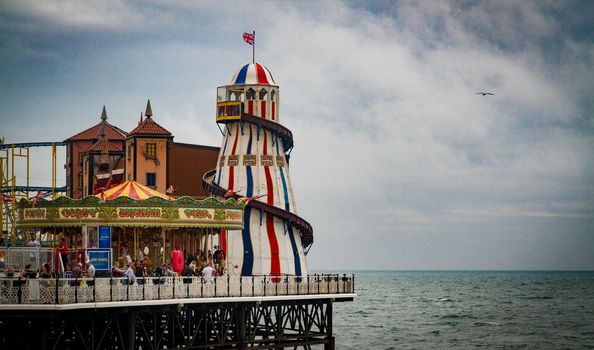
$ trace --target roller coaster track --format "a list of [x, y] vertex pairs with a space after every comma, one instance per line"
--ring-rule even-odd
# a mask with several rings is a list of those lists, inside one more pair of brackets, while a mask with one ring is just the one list
[[[248, 206], [274, 216], [283, 220], [296, 227], [301, 233], [301, 240], [305, 250], [313, 243], [313, 228], [305, 219], [293, 213], [257, 200], [248, 201]], [[255, 116], [244, 113], [239, 121], [255, 125], [259, 128], [262, 128], [270, 131], [275, 135], [280, 138], [283, 144], [285, 151], [290, 150], [293, 146], [293, 136], [291, 131], [287, 128], [278, 123]], [[223, 188], [214, 182], [214, 178], [216, 173], [216, 169], [212, 169], [204, 174], [202, 184], [203, 188], [207, 194], [223, 197], [228, 193], [227, 189]], [[237, 199], [243, 196], [235, 194], [233, 198]], [[231, 120], [222, 123], [237, 122], [237, 120]]]

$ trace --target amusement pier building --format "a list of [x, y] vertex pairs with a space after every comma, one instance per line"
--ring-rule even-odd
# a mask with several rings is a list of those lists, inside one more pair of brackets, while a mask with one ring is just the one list
[[[310, 274], [306, 256], [313, 243], [313, 227], [298, 214], [289, 168], [289, 159], [294, 143], [292, 132], [282, 125], [279, 110], [280, 89], [269, 70], [261, 64], [253, 62], [239, 67], [228, 84], [217, 88], [216, 121], [223, 128], [221, 148], [173, 142], [174, 136], [156, 121], [149, 101], [136, 127], [129, 133], [109, 123], [106, 108], [102, 110], [99, 123], [65, 140], [60, 146], [66, 146], [67, 196], [56, 196], [53, 187], [51, 200], [39, 195], [16, 199], [13, 184], [10, 211], [14, 234], [11, 239], [30, 239], [25, 245], [14, 240], [0, 249], [0, 348], [41, 349], [251, 349], [310, 348], [320, 345], [329, 350], [336, 348], [333, 330], [333, 303], [351, 301], [355, 296], [355, 275]], [[0, 145], [0, 150], [10, 148], [13, 156], [16, 145]]]
[[208, 146], [173, 142], [174, 136], [154, 120], [150, 101], [148, 101], [144, 115], [140, 117], [137, 127], [128, 132], [108, 122], [107, 112], [104, 105], [99, 123], [66, 139], [66, 195], [71, 198], [78, 199], [97, 194], [129, 179], [163, 193], [167, 192], [177, 197], [183, 196], [204, 197], [205, 195], [200, 180], [206, 171], [213, 168], [216, 163], [219, 148]]

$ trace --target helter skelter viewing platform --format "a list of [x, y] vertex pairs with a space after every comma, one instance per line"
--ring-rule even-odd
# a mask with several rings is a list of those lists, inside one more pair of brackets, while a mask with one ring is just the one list
[[[41, 349], [159, 349], [170, 348], [193, 349], [249, 349], [310, 348], [317, 345], [334, 350], [333, 321], [333, 302], [353, 301], [355, 295], [355, 275], [311, 274], [306, 257], [314, 241], [312, 225], [297, 213], [289, 168], [289, 156], [294, 145], [292, 131], [280, 124], [279, 89], [268, 69], [257, 62], [238, 67], [229, 84], [218, 88], [216, 122], [222, 126], [223, 139], [216, 167], [197, 179], [210, 197], [200, 200], [189, 197], [173, 198], [131, 180], [82, 199], [59, 197], [50, 201], [41, 198], [13, 200], [16, 234], [22, 240], [34, 232], [48, 232], [52, 239], [49, 247], [0, 247], [0, 290], [0, 348]], [[176, 276], [111, 277], [112, 264], [129, 256], [128, 247], [135, 257], [143, 252], [157, 265], [170, 262], [181, 268]], [[214, 239], [224, 258], [217, 276], [192, 276], [185, 273], [184, 262], [198, 248], [214, 248]], [[144, 130], [134, 137], [146, 137], [157, 152], [170, 139], [151, 134], [162, 129], [153, 120], [149, 102], [145, 116], [136, 129]], [[99, 139], [91, 148], [100, 165], [111, 159], [106, 134], [107, 122], [104, 108]], [[70, 278], [68, 266], [76, 268], [77, 262], [87, 262], [96, 267], [97, 275], [92, 278]], [[70, 238], [70, 250], [55, 250], [57, 236]], [[54, 276], [42, 279], [39, 267], [43, 262], [49, 262]], [[19, 268], [28, 263], [31, 269], [19, 272]], [[116, 175], [130, 178], [126, 171]], [[135, 142], [125, 150], [137, 148]], [[144, 157], [150, 157], [148, 145]]]

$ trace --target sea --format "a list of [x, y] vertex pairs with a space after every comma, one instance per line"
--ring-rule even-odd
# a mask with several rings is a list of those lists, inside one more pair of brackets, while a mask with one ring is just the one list
[[356, 271], [355, 276], [356, 299], [352, 302], [334, 302], [333, 328], [338, 349], [594, 349], [594, 272], [472, 271]]

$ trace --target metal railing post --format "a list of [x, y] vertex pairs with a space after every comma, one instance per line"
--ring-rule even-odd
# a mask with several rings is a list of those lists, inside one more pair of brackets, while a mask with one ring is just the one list
[[201, 286], [201, 298], [205, 297], [204, 296], [203, 290], [204, 288], [204, 280], [202, 276], [201, 278], [201, 282], [200, 280]]
[[145, 300], [145, 289], [146, 281], [143, 276], [143, 282], [142, 286], [143, 284], [142, 293], [142, 300]]
[[214, 281], [214, 297], [217, 297], [217, 279], [215, 276]]
[[55, 304], [59, 304], [59, 277], [60, 276], [56, 275], [56, 281], [55, 300]]
[[307, 293], [309, 296], [310, 292], [310, 284], [309, 275], [307, 275]]
[[96, 277], [93, 277], [93, 302], [96, 302]]
[[229, 298], [230, 294], [230, 277], [231, 276], [227, 275], [227, 295]]
[[287, 275], [285, 279], [287, 288], [286, 289], [286, 295], [289, 295], [289, 276]]
[[19, 275], [18, 282], [18, 288], [19, 286], [17, 293], [18, 304], [21, 304], [22, 302], [22, 293], [21, 286], [22, 286], [21, 282], [21, 278]]
[[276, 277], [278, 278], [273, 278], [273, 281], [275, 281], [275, 295], [278, 296], [278, 289], [279, 279], [281, 278]]
[[356, 292], [355, 291], [355, 274], [352, 274], [352, 293]]
[[113, 301], [113, 278], [114, 277], [110, 276], [110, 301]]
[[242, 286], [243, 276], [240, 276], [240, 297], [243, 296], [242, 293]]
[[264, 293], [263, 293], [265, 297], [266, 295], [266, 275], [264, 275], [264, 282], [263, 280], [264, 285], [263, 289]]
[[320, 277], [316, 275], [317, 285], [317, 294], [320, 294]]
[[327, 285], [327, 294], [330, 294], [330, 289], [331, 279], [332, 279], [331, 275], [327, 275], [326, 277], [328, 282]]
[[173, 277], [173, 288], [172, 292], [173, 292], [172, 298], [175, 299], [175, 279], [177, 278]]
[[126, 293], [127, 295], [127, 301], [129, 301], [129, 288], [131, 283], [131, 279], [129, 278], [127, 278], [127, 285], [126, 283], [127, 287], [126, 289], [127, 293]]
[[78, 290], [79, 282], [78, 283], [78, 279], [76, 276], [75, 281], [75, 303], [78, 303], [78, 297], [77, 299], [78, 292], [77, 294]]
[[255, 296], [255, 283], [254, 276], [252, 276], [252, 295], [251, 295], [252, 297]]

